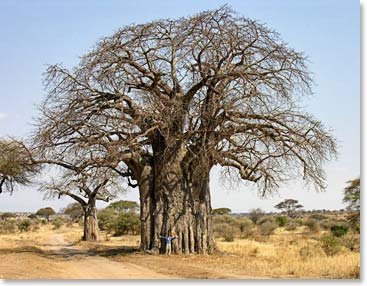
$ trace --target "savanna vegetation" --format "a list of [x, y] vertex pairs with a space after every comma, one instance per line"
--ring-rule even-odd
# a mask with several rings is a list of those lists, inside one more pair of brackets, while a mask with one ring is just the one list
[[[344, 190], [344, 200], [348, 210], [337, 212], [307, 212], [296, 199], [287, 199], [275, 205], [276, 214], [254, 209], [244, 215], [232, 213], [231, 209], [225, 207], [211, 209], [209, 175], [214, 166], [220, 166], [223, 178], [232, 182], [246, 182], [258, 190], [261, 196], [276, 192], [284, 182], [300, 177], [308, 184], [321, 191], [327, 187], [323, 163], [336, 157], [336, 140], [322, 123], [300, 107], [301, 98], [313, 93], [313, 83], [305, 55], [289, 47], [276, 32], [253, 20], [240, 16], [226, 5], [218, 9], [179, 19], [163, 19], [144, 24], [126, 26], [99, 41], [90, 52], [84, 55], [75, 67], [69, 69], [57, 64], [48, 67], [45, 74], [46, 96], [39, 108], [40, 113], [31, 136], [23, 140], [0, 139], [0, 192], [13, 192], [17, 186], [36, 184], [35, 176], [47, 173], [46, 180], [39, 182], [39, 189], [47, 199], [70, 197], [74, 202], [58, 213], [48, 206], [28, 215], [0, 213], [0, 246], [6, 250], [0, 253], [6, 260], [8, 249], [21, 254], [23, 247], [38, 255], [60, 255], [63, 248], [70, 255], [99, 256], [95, 271], [107, 266], [113, 274], [117, 262], [139, 263], [147, 271], [154, 269], [156, 275], [177, 275], [194, 279], [196, 274], [189, 274], [187, 262], [205, 270], [209, 277], [220, 268], [226, 271], [230, 278], [255, 277], [359, 278], [360, 179], [352, 180]], [[171, 250], [177, 255], [174, 259], [145, 255], [163, 253], [165, 245], [161, 240], [171, 233], [176, 233]], [[139, 195], [139, 202], [116, 200], [123, 192], [135, 189]], [[97, 209], [97, 201], [108, 203], [104, 209]]]

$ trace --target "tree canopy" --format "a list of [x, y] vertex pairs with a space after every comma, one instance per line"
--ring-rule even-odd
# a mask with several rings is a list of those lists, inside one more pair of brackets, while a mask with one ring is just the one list
[[[262, 24], [239, 15], [226, 5], [218, 9], [179, 19], [164, 19], [142, 24], [125, 26], [112, 35], [99, 41], [91, 51], [82, 57], [78, 65], [71, 69], [56, 64], [47, 68], [45, 81], [48, 94], [40, 108], [41, 114], [33, 140], [39, 161], [64, 167], [79, 176], [83, 170], [108, 170], [119, 175], [129, 187], [139, 187], [142, 233], [141, 246], [143, 250], [163, 251], [160, 236], [176, 230], [178, 251], [205, 253], [214, 249], [214, 241], [212, 236], [209, 174], [214, 165], [220, 165], [225, 178], [254, 182], [263, 194], [277, 190], [282, 182], [300, 177], [320, 190], [325, 187], [324, 162], [334, 157], [336, 150], [335, 140], [321, 122], [300, 108], [300, 99], [312, 93], [313, 84], [305, 56], [286, 45], [278, 34]], [[94, 181], [100, 176], [91, 176]]]
[[298, 200], [292, 199], [285, 199], [285, 200], [281, 202], [274, 206], [274, 207], [278, 209], [283, 210], [287, 213], [288, 216], [293, 216], [296, 211], [304, 207], [300, 203], [299, 205]]
[[24, 145], [24, 144], [19, 141], [11, 140], [6, 140], [0, 139], [0, 193], [2, 193], [4, 189], [12, 194], [15, 185], [26, 185], [30, 184], [32, 178], [39, 170], [38, 166], [34, 165], [32, 160], [32, 156]]
[[[278, 188], [280, 182], [298, 175], [314, 183], [317, 188], [324, 188], [324, 173], [321, 164], [335, 153], [335, 141], [320, 122], [297, 106], [298, 96], [311, 93], [312, 81], [306, 66], [306, 59], [304, 55], [288, 47], [280, 38], [278, 34], [258, 22], [239, 16], [226, 6], [216, 10], [204, 12], [192, 17], [175, 20], [161, 20], [143, 24], [124, 27], [113, 35], [100, 41], [94, 50], [85, 55], [78, 66], [71, 70], [55, 65], [48, 67], [46, 81], [50, 93], [42, 108], [43, 116], [37, 140], [48, 151], [59, 149], [77, 154], [74, 158], [83, 158], [78, 165], [86, 164], [85, 160], [93, 160], [94, 164], [101, 163], [115, 167], [122, 161], [128, 169], [121, 173], [131, 179], [136, 179], [139, 173], [136, 166], [150, 160], [155, 145], [160, 143], [167, 153], [178, 152], [184, 142], [185, 150], [182, 154], [186, 167], [196, 158], [201, 157], [200, 164], [210, 167], [217, 164], [224, 166], [223, 172], [229, 175], [234, 171], [241, 179], [257, 182], [264, 192]], [[95, 151], [93, 158], [85, 157], [85, 148]]]
[[344, 193], [343, 202], [347, 204], [348, 205], [348, 209], [353, 210], [360, 210], [360, 178], [358, 178], [347, 182], [348, 186], [344, 189]]
[[218, 209], [213, 209], [212, 212], [213, 215], [222, 215], [231, 213], [231, 209], [227, 208], [216, 208]]

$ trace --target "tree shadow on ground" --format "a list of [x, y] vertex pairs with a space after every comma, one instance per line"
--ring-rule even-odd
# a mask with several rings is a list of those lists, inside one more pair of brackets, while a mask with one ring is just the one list
[[86, 257], [91, 257], [96, 256], [107, 257], [124, 256], [135, 253], [140, 253], [139, 248], [135, 247], [126, 246], [120, 247], [96, 246], [92, 248], [85, 249], [79, 248], [72, 248], [68, 245], [69, 246], [54, 250], [44, 250], [40, 248], [33, 246], [25, 246], [13, 248], [0, 249], [0, 254], [16, 254], [23, 253], [34, 254], [45, 258], [54, 259], [76, 259]]

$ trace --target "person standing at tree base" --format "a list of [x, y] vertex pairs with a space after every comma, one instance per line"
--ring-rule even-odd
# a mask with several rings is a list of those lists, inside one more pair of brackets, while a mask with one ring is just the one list
[[161, 236], [159, 237], [165, 239], [166, 243], [166, 248], [165, 253], [166, 255], [170, 255], [172, 250], [172, 241], [178, 237], [178, 235], [177, 237], [173, 231], [170, 231], [169, 235], [167, 237]]

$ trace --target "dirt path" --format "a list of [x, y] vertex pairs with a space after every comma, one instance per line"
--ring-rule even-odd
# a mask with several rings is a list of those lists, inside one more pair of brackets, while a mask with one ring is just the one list
[[24, 246], [12, 249], [4, 250], [0, 251], [0, 278], [5, 279], [51, 279], [53, 278], [70, 279], [142, 279], [147, 278], [151, 279], [178, 278], [170, 275], [161, 274], [144, 267], [130, 263], [116, 262], [106, 258], [96, 255], [86, 249], [79, 248], [68, 242], [64, 238], [63, 234], [53, 234], [48, 237], [48, 242], [44, 244], [40, 247]]

